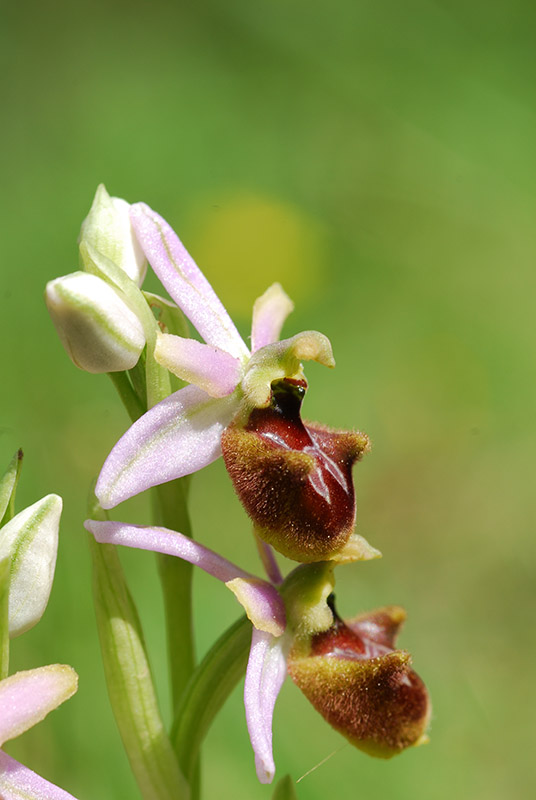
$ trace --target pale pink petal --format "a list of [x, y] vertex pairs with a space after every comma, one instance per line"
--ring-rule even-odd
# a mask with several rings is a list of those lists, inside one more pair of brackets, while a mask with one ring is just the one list
[[130, 217], [138, 239], [151, 266], [173, 299], [185, 314], [208, 344], [214, 345], [239, 358], [247, 357], [248, 351], [246, 346], [221, 302], [206, 279], [167, 222], [143, 202], [131, 206]]
[[72, 795], [38, 775], [9, 756], [4, 752], [0, 750], [0, 799], [5, 800], [77, 800]]
[[155, 360], [183, 380], [196, 385], [213, 397], [222, 397], [227, 396], [233, 392], [240, 380], [242, 372], [241, 362], [226, 352], [212, 345], [203, 344], [193, 339], [189, 339], [170, 334], [159, 334], [154, 353]]
[[143, 527], [120, 522], [88, 520], [84, 523], [85, 528], [101, 543], [120, 545], [157, 552], [178, 557], [199, 567], [209, 574], [224, 582], [235, 595], [246, 611], [253, 624], [278, 636], [284, 632], [286, 619], [283, 600], [275, 588], [267, 582], [257, 578], [201, 544], [180, 533], [161, 527]]
[[195, 565], [222, 581], [227, 582], [237, 578], [252, 578], [252, 575], [203, 545], [180, 533], [163, 527], [150, 527], [138, 526], [120, 522], [87, 520], [84, 524], [85, 528], [93, 535], [98, 542], [125, 546], [157, 552], [178, 557]]
[[266, 581], [253, 577], [237, 577], [234, 579], [226, 582], [226, 586], [232, 591], [246, 611], [248, 617], [256, 628], [277, 637], [284, 633], [286, 622], [285, 608], [282, 598], [274, 587]]
[[294, 310], [294, 305], [279, 283], [273, 283], [264, 294], [254, 302], [251, 337], [251, 349], [253, 353], [260, 348], [278, 341], [283, 325], [287, 317]]
[[16, 673], [0, 681], [0, 747], [6, 741], [19, 735], [45, 718], [47, 714], [74, 694], [77, 688], [77, 674], [70, 666], [57, 664]]
[[152, 408], [131, 426], [111, 451], [103, 467], [94, 492], [103, 508], [112, 508], [124, 500], [152, 487], [197, 471], [221, 456], [220, 440], [222, 431], [230, 422], [237, 410], [237, 400], [233, 397], [214, 399], [196, 386], [188, 386], [176, 392]]
[[271, 546], [262, 540], [255, 531], [255, 537], [260, 557], [269, 579], [274, 585], [280, 585], [283, 581], [283, 577]]
[[261, 783], [271, 783], [275, 773], [275, 767], [272, 749], [272, 722], [275, 703], [286, 675], [285, 637], [277, 639], [267, 633], [259, 631], [254, 628], [250, 653], [246, 674], [244, 696], [247, 726], [255, 757], [257, 776]]

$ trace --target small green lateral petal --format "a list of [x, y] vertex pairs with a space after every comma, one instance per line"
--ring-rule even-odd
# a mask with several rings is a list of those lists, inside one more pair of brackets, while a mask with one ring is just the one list
[[253, 354], [248, 364], [245, 377], [242, 382], [242, 386], [247, 404], [251, 407], [263, 408], [269, 405], [271, 398], [271, 386], [272, 382], [279, 379], [288, 378], [303, 380], [302, 361], [312, 360], [331, 368], [335, 366], [331, 345], [327, 337], [316, 331], [305, 331], [289, 339], [262, 347]]

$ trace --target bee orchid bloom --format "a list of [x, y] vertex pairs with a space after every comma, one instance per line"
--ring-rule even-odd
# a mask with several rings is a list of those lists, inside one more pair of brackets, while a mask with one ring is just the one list
[[391, 607], [363, 615], [345, 624], [335, 612], [332, 592], [334, 583], [332, 562], [299, 565], [282, 583], [277, 576], [277, 585], [251, 575], [202, 545], [179, 533], [162, 528], [136, 526], [117, 522], [87, 520], [85, 526], [98, 542], [151, 550], [185, 559], [222, 581], [232, 590], [253, 624], [252, 639], [244, 687], [244, 700], [247, 726], [255, 757], [257, 775], [260, 783], [272, 783], [275, 772], [272, 744], [272, 723], [276, 700], [288, 672], [293, 680], [327, 721], [357, 747], [373, 755], [388, 757], [423, 741], [430, 714], [428, 696], [422, 680], [409, 668], [410, 654], [394, 649], [394, 639], [405, 617], [402, 609]]
[[[200, 470], [222, 454], [238, 496], [252, 518], [259, 537], [292, 559], [317, 562], [340, 552], [348, 542], [355, 523], [355, 501], [351, 467], [370, 447], [365, 434], [330, 430], [318, 425], [303, 426], [298, 411], [307, 386], [301, 361], [314, 360], [331, 368], [335, 364], [329, 340], [322, 334], [311, 330], [278, 342], [283, 323], [294, 306], [278, 284], [274, 284], [254, 303], [250, 352], [222, 304], [168, 223], [143, 203], [132, 205], [130, 213], [133, 228], [148, 260], [167, 291], [204, 339], [205, 343], [168, 333], [159, 333], [154, 353], [155, 360], [190, 385], [167, 397], [136, 421], [113, 448], [103, 467], [95, 489], [101, 506], [108, 509], [146, 489]], [[267, 493], [267, 483], [278, 490]]]
[[212, 288], [169, 225], [144, 203], [131, 206], [131, 220], [139, 241], [153, 269], [170, 295], [204, 339], [206, 343], [170, 334], [159, 334], [154, 355], [156, 360], [180, 378], [192, 384], [176, 392], [152, 408], [135, 423], [116, 444], [105, 463], [96, 486], [96, 495], [103, 508], [111, 508], [126, 499], [148, 488], [194, 472], [209, 464], [221, 455], [220, 435], [242, 407], [269, 405], [272, 379], [301, 375], [301, 359], [314, 359], [329, 366], [334, 365], [329, 341], [319, 333], [308, 332], [276, 345], [283, 322], [292, 309], [292, 303], [276, 283], [254, 304], [251, 353]]
[[431, 709], [427, 690], [422, 680], [410, 666], [411, 658], [408, 653], [395, 648], [395, 638], [406, 616], [404, 610], [398, 607], [387, 607], [361, 615], [352, 620], [344, 621], [336, 614], [332, 595], [328, 600], [333, 612], [333, 621], [328, 629], [304, 639], [297, 639], [289, 656], [288, 669], [292, 679], [316, 709], [332, 726], [355, 746], [371, 755], [382, 758], [389, 758], [408, 748], [425, 742]]
[[[18, 736], [45, 718], [47, 714], [73, 695], [77, 688], [77, 675], [71, 667], [64, 665], [51, 665], [31, 670], [19, 672], [0, 681], [0, 748], [7, 741]], [[25, 797], [29, 800], [75, 800], [72, 795], [33, 772], [0, 750], [0, 796], [5, 800], [20, 800]]]

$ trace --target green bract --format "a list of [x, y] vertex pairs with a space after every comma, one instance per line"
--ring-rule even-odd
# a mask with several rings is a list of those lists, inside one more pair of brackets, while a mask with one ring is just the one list
[[9, 615], [9, 634], [11, 638], [20, 635], [38, 622], [45, 610], [51, 590], [57, 553], [59, 522], [62, 509], [62, 500], [58, 495], [50, 494], [17, 514], [0, 531], [0, 561], [10, 558]]

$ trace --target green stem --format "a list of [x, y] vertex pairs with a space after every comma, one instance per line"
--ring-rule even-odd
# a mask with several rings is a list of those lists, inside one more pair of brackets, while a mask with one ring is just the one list
[[9, 618], [8, 614], [9, 604], [9, 592], [10, 578], [11, 558], [7, 557], [0, 561], [0, 680], [4, 679], [8, 675], [9, 669]]
[[112, 372], [108, 374], [114, 385], [132, 421], [136, 421], [147, 409], [144, 407], [142, 402], [136, 393], [129, 378], [128, 373], [124, 372]]
[[[163, 594], [166, 616], [166, 624], [173, 706], [177, 707], [194, 668], [195, 662], [195, 648], [192, 618], [192, 565], [181, 559], [165, 555], [157, 555], [158, 565]], [[186, 479], [180, 479], [156, 487], [153, 493], [155, 523], [191, 536], [191, 526], [186, 503]]]
[[200, 747], [213, 720], [245, 671], [251, 639], [251, 622], [244, 616], [228, 629], [213, 646], [194, 672], [176, 712], [175, 720], [171, 734], [171, 740], [178, 755], [181, 768], [187, 780], [191, 781], [196, 765]]

